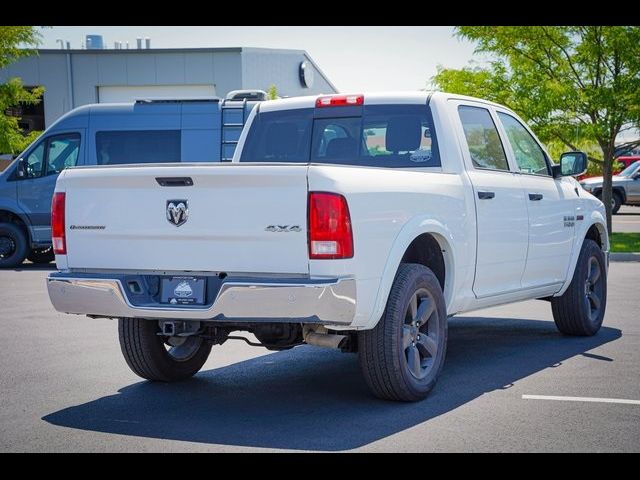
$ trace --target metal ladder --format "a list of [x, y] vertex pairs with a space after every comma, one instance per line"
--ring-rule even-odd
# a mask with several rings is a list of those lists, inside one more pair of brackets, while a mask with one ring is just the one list
[[237, 100], [223, 100], [221, 107], [221, 139], [220, 162], [229, 162], [232, 160], [238, 141], [246, 120], [246, 108], [247, 100], [246, 98], [241, 101]]

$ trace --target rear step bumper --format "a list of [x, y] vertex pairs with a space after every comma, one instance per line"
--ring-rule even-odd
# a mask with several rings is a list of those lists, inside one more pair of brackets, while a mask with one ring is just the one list
[[48, 294], [54, 307], [58, 312], [104, 317], [132, 317], [136, 318], [192, 320], [226, 322], [291, 322], [347, 325], [353, 321], [356, 308], [356, 289], [355, 280], [350, 278], [339, 278], [316, 280], [298, 279], [294, 282], [260, 278], [236, 280], [229, 278], [222, 282], [212, 304], [202, 306], [175, 306], [160, 304], [133, 305], [123, 287], [124, 275], [107, 275], [54, 272], [47, 277]]

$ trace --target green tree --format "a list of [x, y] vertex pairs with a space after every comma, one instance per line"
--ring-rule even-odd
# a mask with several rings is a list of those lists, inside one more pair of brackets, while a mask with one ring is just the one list
[[[482, 97], [508, 106], [528, 121], [543, 142], [558, 142], [573, 150], [584, 144], [595, 144], [600, 149], [604, 182], [602, 199], [606, 207], [608, 228], [611, 233], [611, 176], [617, 137], [624, 131], [640, 128], [640, 26], [585, 26], [565, 27], [543, 26], [509, 27], [457, 26], [457, 36], [477, 43], [476, 52], [485, 55], [486, 64], [479, 66], [470, 66], [459, 70], [440, 68], [432, 80], [435, 87], [450, 92]], [[624, 145], [632, 147], [640, 144], [638, 140]]]
[[267, 93], [267, 99], [270, 100], [274, 100], [279, 98], [278, 95], [277, 88], [275, 84], [273, 84], [268, 88]]
[[[19, 118], [9, 114], [12, 108], [24, 104], [35, 104], [40, 102], [44, 89], [40, 87], [30, 90], [25, 89], [20, 78], [11, 78], [5, 83], [0, 85], [0, 153], [19, 153], [42, 132], [33, 132], [27, 135], [23, 134], [18, 124]], [[0, 26], [0, 69], [5, 68], [11, 63], [22, 57], [34, 54], [35, 50], [40, 41], [40, 35], [34, 26]]]

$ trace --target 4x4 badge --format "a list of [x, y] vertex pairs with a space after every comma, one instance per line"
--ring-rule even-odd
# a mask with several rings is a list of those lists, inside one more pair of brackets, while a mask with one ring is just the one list
[[265, 229], [265, 231], [275, 233], [301, 232], [302, 230], [299, 225], [268, 225]]

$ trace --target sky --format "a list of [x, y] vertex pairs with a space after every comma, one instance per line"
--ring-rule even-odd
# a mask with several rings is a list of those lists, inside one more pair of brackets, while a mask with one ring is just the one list
[[102, 34], [107, 48], [113, 48], [114, 41], [129, 42], [130, 48], [135, 48], [137, 37], [150, 37], [152, 48], [207, 47], [264, 47], [297, 49], [306, 50], [340, 92], [391, 90], [415, 90], [425, 88], [439, 65], [451, 68], [459, 68], [467, 64], [473, 57], [473, 45], [453, 36], [453, 27], [425, 27], [359, 26], [355, 27], [337, 26], [322, 27], [318, 26], [201, 26], [178, 27], [122, 26], [55, 26], [43, 30], [43, 42], [40, 48], [59, 48], [58, 39], [71, 42], [71, 48], [81, 48], [86, 34]]

